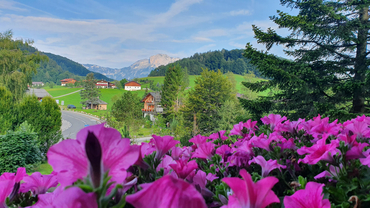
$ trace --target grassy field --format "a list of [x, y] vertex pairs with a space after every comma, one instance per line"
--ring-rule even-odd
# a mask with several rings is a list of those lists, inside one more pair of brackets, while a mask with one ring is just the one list
[[42, 88], [44, 89], [53, 97], [55, 97], [67, 94], [81, 89], [83, 88], [70, 88], [57, 85], [56, 84], [53, 88], [47, 87]]
[[[245, 76], [234, 74], [234, 76], [236, 83], [236, 88], [237, 92], [242, 93], [243, 93], [243, 89], [244, 87], [242, 84], [243, 81], [247, 81], [244, 77]], [[157, 83], [163, 84], [164, 80], [164, 77], [162, 76], [158, 76], [160, 77], [148, 77], [142, 78], [140, 79], [144, 79], [153, 80], [155, 85]], [[190, 88], [194, 87], [196, 78], [200, 76], [201, 75], [190, 75], [189, 78], [189, 86]], [[257, 78], [253, 78], [249, 80], [248, 81], [255, 82], [263, 80], [264, 79]], [[260, 95], [267, 95], [268, 92], [262, 92], [264, 93], [260, 93]], [[144, 87], [149, 87], [149, 84], [145, 84], [141, 86]]]

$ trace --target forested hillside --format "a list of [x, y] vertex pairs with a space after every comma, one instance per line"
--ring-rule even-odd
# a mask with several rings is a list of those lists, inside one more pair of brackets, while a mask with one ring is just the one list
[[160, 66], [156, 69], [152, 70], [149, 76], [165, 76], [165, 71], [166, 73], [168, 67], [178, 63], [182, 68], [187, 67], [189, 75], [198, 75], [202, 72], [202, 68], [207, 68], [213, 71], [220, 69], [223, 74], [229, 71], [235, 74], [242, 74], [248, 72], [253, 72], [257, 77], [261, 77], [256, 67], [249, 63], [249, 60], [242, 56], [244, 51], [243, 49], [226, 50], [224, 49], [220, 51], [212, 51], [204, 53], [195, 53], [193, 56], [179, 60], [171, 64], [164, 66]]
[[50, 57], [48, 62], [42, 62], [37, 70], [37, 74], [34, 74], [32, 78], [33, 81], [37, 81], [46, 83], [47, 82], [53, 82], [59, 85], [60, 84], [60, 80], [67, 78], [73, 78], [77, 80], [80, 80], [84, 78], [83, 76], [79, 76], [65, 70], [60, 66], [52, 59], [51, 60]]
[[[67, 78], [73, 78], [79, 80], [87, 75], [90, 71], [80, 64], [69, 59], [61, 56], [49, 53], [41, 52], [39, 53], [44, 54], [49, 57], [49, 62], [41, 62], [40, 66], [37, 70], [37, 74], [32, 75], [32, 81], [49, 82], [53, 82], [60, 85], [60, 80]], [[33, 53], [39, 51], [33, 47], [28, 45], [28, 46], [25, 45], [20, 47], [21, 50], [26, 51]], [[114, 80], [94, 71], [94, 77], [98, 79], [103, 79], [109, 81]]]
[[[82, 76], [86, 76], [89, 73], [91, 73], [91, 71], [87, 69], [82, 65], [67, 58], [57, 55], [49, 53], [43, 53], [46, 55], [51, 59], [55, 61], [62, 69], [72, 73], [76, 75]], [[107, 81], [113, 81], [113, 79], [111, 79], [99, 73], [95, 72], [94, 73], [94, 77], [97, 79], [103, 79]]]

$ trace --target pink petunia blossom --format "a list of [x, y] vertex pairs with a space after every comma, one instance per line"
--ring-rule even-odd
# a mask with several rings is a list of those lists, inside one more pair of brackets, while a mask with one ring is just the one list
[[191, 207], [198, 208], [208, 208], [203, 198], [199, 192], [191, 185], [183, 180], [177, 179], [169, 175], [167, 175], [159, 179], [151, 184], [147, 185], [140, 191], [132, 195], [128, 195], [125, 200], [132, 205], [137, 208], [155, 207], [178, 208], [187, 208]]
[[235, 177], [221, 179], [233, 190], [233, 194], [229, 196], [229, 200], [228, 205], [222, 206], [222, 208], [244, 207], [251, 208], [264, 208], [273, 203], [279, 203], [280, 201], [279, 199], [271, 189], [278, 181], [278, 179], [274, 177], [267, 177], [255, 183], [254, 184], [251, 175], [244, 169], [239, 171], [243, 179]]
[[211, 160], [214, 153], [215, 146], [216, 145], [211, 142], [206, 142], [208, 143], [200, 144], [192, 156], [192, 158], [199, 158]]
[[253, 121], [249, 120], [246, 123], [240, 122], [238, 124], [234, 125], [232, 130], [231, 130], [229, 135], [231, 136], [234, 135], [238, 135], [243, 137], [244, 138], [253, 133], [255, 133], [255, 131], [259, 128], [256, 125], [257, 121]]
[[270, 148], [270, 144], [272, 140], [273, 139], [267, 139], [267, 136], [262, 133], [261, 135], [257, 137], [258, 136], [254, 136], [249, 140], [251, 141], [249, 141], [252, 146], [255, 147], [267, 150], [268, 151], [272, 151], [271, 146]]
[[0, 177], [0, 181], [5, 180], [10, 180], [14, 181], [14, 183], [20, 182], [25, 176], [28, 176], [27, 172], [26, 174], [26, 169], [23, 167], [19, 167], [18, 169], [17, 167], [17, 172], [15, 173], [4, 172]]
[[231, 130], [229, 135], [231, 136], [236, 135], [238, 135], [243, 137], [247, 134], [244, 132], [243, 131], [243, 127], [244, 129], [243, 123], [242, 121], [240, 122], [239, 123], [234, 125], [232, 130]]
[[166, 175], [173, 169], [169, 166], [172, 164], [176, 164], [176, 161], [171, 157], [167, 155], [165, 155], [162, 160], [161, 163], [157, 166], [156, 171], [160, 171], [161, 168], [165, 169], [164, 170], [164, 175]]
[[304, 190], [299, 190], [296, 192], [291, 196], [286, 196], [284, 199], [284, 204], [285, 208], [329, 208], [331, 207], [330, 203], [328, 199], [323, 199], [323, 195], [322, 193], [324, 184], [321, 184], [313, 182], [308, 182]]
[[231, 148], [227, 145], [224, 145], [220, 146], [220, 147], [216, 149], [216, 154], [220, 155], [222, 158], [221, 163], [225, 163], [223, 162], [227, 161], [227, 157], [231, 155]]
[[173, 147], [175, 146], [175, 145], [180, 143], [180, 141], [173, 140], [173, 137], [169, 136], [163, 136], [163, 137], [155, 135], [152, 135], [156, 150], [156, 154], [155, 158], [159, 160]]
[[266, 125], [270, 125], [271, 130], [274, 130], [276, 126], [280, 124], [284, 121], [288, 119], [285, 116], [281, 117], [281, 115], [277, 114], [269, 114], [269, 115], [262, 118], [261, 119], [262, 123]]
[[220, 140], [224, 141], [228, 139], [228, 137], [223, 135], [226, 133], [226, 130], [221, 130], [221, 131], [214, 133], [209, 136], [209, 139], [212, 141], [219, 139], [222, 139]]
[[355, 120], [354, 121], [347, 125], [344, 130], [345, 132], [350, 131], [355, 135], [357, 136], [355, 137], [359, 139], [366, 138], [370, 138], [370, 131], [369, 124], [365, 122], [362, 122]]
[[346, 159], [350, 160], [352, 159], [365, 158], [366, 156], [364, 154], [363, 150], [366, 146], [370, 146], [369, 145], [368, 143], [356, 143], [356, 145], [352, 146], [346, 153]]
[[121, 176], [127, 174], [126, 170], [138, 160], [140, 152], [139, 146], [130, 146], [130, 139], [122, 139], [120, 132], [112, 128], [105, 128], [103, 123], [98, 125], [88, 126], [78, 132], [76, 140], [70, 139], [65, 140], [51, 147], [50, 148], [47, 154], [49, 164], [54, 168], [52, 169], [58, 173], [57, 178], [60, 183], [63, 187], [70, 185], [78, 179], [82, 179], [89, 174], [89, 162], [87, 158], [85, 147], [85, 142], [88, 134], [91, 133], [96, 136], [100, 144], [102, 152], [102, 170], [104, 173], [108, 171], [110, 176], [112, 176], [111, 180], [121, 184], [126, 178]]
[[59, 186], [54, 192], [40, 195], [37, 197], [39, 198], [36, 204], [30, 207], [33, 208], [69, 208], [83, 208], [87, 207], [92, 208], [98, 208], [95, 195], [94, 193], [86, 193], [81, 189], [77, 187], [71, 187], [64, 190], [63, 191], [63, 187]]
[[305, 119], [303, 119], [299, 118], [298, 121], [290, 121], [288, 120], [283, 123], [280, 123], [275, 126], [274, 131], [277, 132], [287, 132], [291, 133], [291, 134], [299, 131], [299, 125], [305, 122]]
[[199, 185], [201, 189], [202, 188], [205, 188], [207, 183], [207, 175], [204, 171], [200, 170], [199, 169], [193, 178], [193, 184], [195, 185]]
[[370, 167], [370, 149], [366, 150], [364, 153], [363, 151], [363, 155], [364, 157], [359, 159], [362, 165], [366, 165], [366, 166]]
[[200, 145], [206, 143], [208, 138], [204, 136], [200, 135], [197, 135], [195, 136], [188, 141], [191, 142], [195, 145], [199, 146]]
[[207, 180], [211, 182], [214, 180], [220, 178], [215, 175], [216, 174], [208, 173], [206, 177]]
[[340, 169], [343, 167], [336, 167], [332, 165], [329, 166], [329, 171], [323, 171], [323, 172], [319, 174], [314, 177], [315, 180], [322, 178], [332, 178], [337, 177], [340, 171]]
[[180, 147], [176, 147], [176, 146], [172, 148], [171, 151], [171, 156], [174, 160], [178, 160], [178, 159], [182, 158], [183, 154], [185, 150]]
[[301, 161], [304, 163], [308, 164], [313, 165], [319, 162], [320, 161], [326, 161], [330, 163], [331, 163], [335, 162], [333, 156], [337, 154], [338, 152], [340, 155], [340, 150], [336, 148], [339, 147], [339, 142], [336, 140], [331, 140], [331, 144], [326, 144], [326, 139], [324, 138], [322, 139], [321, 139], [315, 144], [311, 147], [307, 147], [305, 146], [297, 150], [297, 154], [302, 155], [307, 154], [304, 159], [300, 159], [299, 162]]
[[262, 170], [262, 172], [261, 176], [263, 177], [267, 177], [270, 172], [275, 169], [279, 169], [281, 172], [281, 168], [286, 169], [286, 166], [278, 164], [277, 161], [278, 160], [273, 160], [271, 159], [267, 161], [265, 159], [263, 156], [259, 155], [260, 156], [254, 157], [251, 161], [250, 159], [249, 164], [254, 163], [255, 163], [261, 166]]
[[27, 176], [23, 178], [24, 183], [22, 183], [20, 188], [20, 192], [25, 193], [29, 191], [30, 191], [35, 195], [41, 194], [45, 194], [49, 188], [54, 187], [58, 185], [57, 177], [56, 176], [52, 174], [48, 175], [42, 175], [38, 172], [34, 172], [31, 176]]
[[198, 165], [195, 160], [187, 161], [182, 160], [178, 160], [177, 159], [176, 164], [171, 164], [169, 165], [176, 173], [178, 177], [179, 178], [184, 179], [193, 171], [198, 168]]
[[336, 136], [338, 135], [340, 130], [341, 130], [341, 124], [337, 124], [338, 119], [331, 123], [327, 122], [330, 120], [326, 119], [328, 120], [321, 120], [323, 121], [319, 124], [314, 126], [313, 125], [309, 132], [316, 140], [313, 141], [316, 141], [323, 138], [327, 138], [330, 136]]
[[6, 202], [7, 197], [9, 197], [9, 196], [12, 192], [14, 185], [15, 184], [13, 180], [9, 180], [3, 179], [5, 180], [0, 180], [0, 208], [5, 208], [7, 207], [5, 202]]

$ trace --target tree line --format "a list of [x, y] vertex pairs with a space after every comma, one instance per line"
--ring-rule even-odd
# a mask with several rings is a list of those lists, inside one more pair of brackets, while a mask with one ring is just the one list
[[204, 53], [195, 53], [193, 56], [179, 60], [174, 63], [164, 66], [160, 66], [150, 72], [149, 76], [165, 76], [166, 72], [169, 68], [174, 66], [178, 64], [183, 68], [188, 68], [188, 75], [200, 75], [203, 69], [207, 68], [212, 71], [216, 71], [219, 70], [223, 73], [231, 72], [235, 74], [241, 74], [252, 72], [258, 77], [260, 77], [260, 74], [256, 66], [251, 64], [249, 60], [243, 56], [243, 49], [226, 50], [224, 49], [220, 51], [212, 51]]

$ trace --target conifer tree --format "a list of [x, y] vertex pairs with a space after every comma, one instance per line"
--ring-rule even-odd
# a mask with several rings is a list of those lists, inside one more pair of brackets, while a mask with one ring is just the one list
[[81, 99], [83, 100], [81, 103], [86, 105], [89, 101], [91, 109], [94, 102], [95, 103], [99, 100], [100, 92], [98, 88], [96, 86], [96, 80], [94, 79], [94, 75], [93, 73], [89, 73], [86, 77], [86, 79], [83, 83], [84, 90], [83, 88], [80, 92]]
[[253, 30], [258, 43], [263, 43], [268, 51], [275, 45], [281, 45], [285, 47], [285, 54], [293, 60], [284, 59], [262, 51], [258, 51], [249, 44], [246, 45], [245, 57], [251, 59], [251, 63], [257, 66], [262, 75], [271, 80], [265, 82], [251, 83], [244, 83], [245, 86], [257, 92], [278, 87], [279, 91], [272, 96], [260, 98], [254, 101], [246, 100], [241, 101], [245, 108], [259, 116], [269, 111], [273, 110], [277, 113], [289, 115], [292, 120], [301, 117], [311, 117], [320, 114], [328, 115], [343, 119], [368, 112], [369, 90], [369, 52], [367, 48], [370, 35], [369, 9], [370, 1], [358, 0], [280, 0], [281, 4], [290, 8], [299, 10], [298, 15], [292, 15], [279, 11], [277, 16], [270, 17], [279, 27], [288, 29], [291, 33], [285, 37], [280, 35], [274, 30], [270, 28], [266, 31], [262, 31], [258, 26], [253, 25]]

